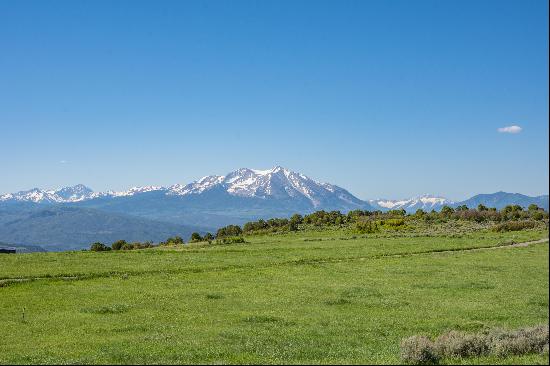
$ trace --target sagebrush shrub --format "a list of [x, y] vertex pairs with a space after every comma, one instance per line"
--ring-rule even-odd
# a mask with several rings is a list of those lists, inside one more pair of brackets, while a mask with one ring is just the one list
[[451, 331], [438, 337], [435, 342], [436, 350], [441, 357], [473, 357], [483, 355], [489, 352], [489, 347], [485, 339], [482, 335], [474, 334], [469, 334], [455, 331]]
[[531, 353], [538, 353], [543, 352], [544, 347], [548, 345], [549, 338], [548, 325], [541, 325], [539, 326], [521, 329], [514, 331], [507, 331], [499, 329], [494, 330], [487, 335], [488, 341], [491, 349], [491, 353], [501, 357]]
[[494, 226], [492, 230], [496, 232], [519, 231], [525, 229], [530, 229], [536, 227], [537, 223], [534, 221], [507, 221]]
[[423, 364], [437, 364], [439, 361], [439, 357], [432, 341], [428, 338], [424, 336], [413, 336], [403, 340], [401, 343], [401, 357], [402, 361], [408, 364], [414, 364], [418, 365]]
[[404, 339], [401, 343], [401, 357], [404, 362], [412, 364], [433, 364], [444, 358], [464, 358], [491, 355], [503, 357], [533, 353], [548, 353], [549, 333], [548, 324], [514, 330], [495, 329], [474, 334], [455, 331], [450, 331], [439, 336], [434, 342], [423, 336], [415, 336]]

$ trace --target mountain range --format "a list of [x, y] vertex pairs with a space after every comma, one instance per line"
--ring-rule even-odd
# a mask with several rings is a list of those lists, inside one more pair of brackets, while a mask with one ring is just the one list
[[162, 240], [169, 236], [180, 235], [187, 238], [192, 231], [213, 231], [217, 228], [229, 224], [239, 224], [260, 218], [287, 217], [295, 213], [305, 214], [318, 210], [339, 210], [345, 212], [356, 209], [377, 210], [404, 209], [409, 213], [421, 208], [428, 211], [441, 209], [444, 205], [455, 206], [465, 204], [469, 207], [476, 207], [481, 203], [489, 207], [501, 208], [509, 204], [517, 204], [526, 207], [532, 202], [548, 210], [548, 195], [535, 197], [502, 192], [485, 195], [478, 195], [461, 202], [453, 202], [444, 198], [427, 195], [404, 200], [389, 200], [383, 199], [364, 201], [339, 186], [319, 182], [302, 174], [278, 166], [267, 170], [259, 170], [242, 168], [223, 176], [207, 176], [188, 184], [176, 184], [166, 187], [156, 186], [134, 187], [126, 191], [95, 192], [82, 184], [55, 190], [35, 189], [0, 195], [0, 240], [9, 243], [27, 245], [39, 245], [47, 249], [75, 249], [84, 247], [95, 241], [112, 241], [123, 238], [127, 240]]
[[206, 176], [194, 182], [185, 185], [177, 184], [167, 187], [156, 186], [134, 187], [126, 191], [118, 192], [111, 191], [103, 192], [96, 192], [81, 184], [54, 190], [42, 190], [38, 188], [20, 192], [0, 195], [0, 202], [68, 203], [73, 203], [103, 199], [112, 199], [137, 196], [146, 193], [159, 193], [165, 196], [181, 197], [207, 195], [217, 192], [222, 192], [230, 196], [245, 198], [253, 198], [283, 200], [292, 200], [294, 205], [310, 206], [314, 208], [322, 206], [340, 207], [344, 209], [348, 207], [363, 207], [365, 203], [340, 187], [326, 183], [321, 183], [301, 174], [277, 166], [270, 170], [239, 169], [224, 176]]

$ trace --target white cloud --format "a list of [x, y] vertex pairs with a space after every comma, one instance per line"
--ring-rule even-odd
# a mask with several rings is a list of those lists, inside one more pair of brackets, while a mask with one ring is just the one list
[[512, 126], [508, 126], [500, 128], [498, 128], [498, 132], [501, 133], [505, 133], [516, 134], [521, 132], [522, 130], [521, 126], [513, 125]]
[[68, 162], [66, 160], [62, 160], [58, 162], [61, 164], [65, 164]]

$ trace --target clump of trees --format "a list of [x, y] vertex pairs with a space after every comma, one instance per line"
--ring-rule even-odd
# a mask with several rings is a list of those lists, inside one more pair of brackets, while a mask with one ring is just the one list
[[131, 250], [140, 249], [151, 248], [155, 246], [152, 242], [148, 241], [149, 242], [138, 242], [128, 243], [124, 245], [121, 249], [122, 250]]
[[112, 248], [100, 242], [96, 242], [91, 245], [90, 250], [96, 252], [106, 251], [110, 251], [111, 249]]
[[202, 236], [197, 232], [193, 232], [195, 233], [192, 233], [189, 241], [190, 243], [205, 242], [203, 241], [211, 243], [214, 239], [214, 236], [210, 233], [209, 232]]
[[191, 235], [190, 242], [199, 242], [203, 240], [203, 239], [199, 233], [195, 232], [194, 231]]
[[244, 224], [242, 229], [243, 233], [260, 232], [262, 231], [267, 232], [273, 232], [281, 230], [290, 230], [290, 220], [285, 218], [271, 218], [273, 219], [265, 220], [261, 219], [257, 221], [248, 222]]
[[163, 242], [161, 242], [158, 244], [162, 246], [173, 245], [182, 245], [185, 243], [182, 237], [178, 236], [173, 236], [175, 237], [170, 237]]
[[114, 250], [121, 250], [122, 248], [122, 247], [127, 245], [127, 242], [124, 240], [119, 240], [112, 243], [111, 248]]
[[320, 210], [304, 216], [303, 223], [318, 226], [329, 226], [334, 225], [338, 226], [348, 223], [347, 216], [343, 214], [339, 211], [332, 211], [328, 212], [323, 210]]
[[93, 251], [124, 251], [140, 249], [151, 248], [156, 246], [151, 241], [141, 242], [133, 242], [129, 243], [124, 240], [117, 240], [110, 245], [112, 246], [108, 246], [102, 243], [95, 243], [91, 245], [90, 250]]
[[379, 229], [378, 225], [375, 221], [367, 220], [361, 220], [356, 222], [355, 227], [356, 231], [361, 234], [369, 234], [374, 233], [379, 231]]
[[150, 248], [155, 246], [151, 241], [143, 242], [135, 242], [129, 243], [124, 240], [120, 240], [113, 242], [111, 245], [112, 250], [118, 251], [119, 250], [130, 250], [139, 249]]
[[217, 230], [216, 237], [217, 238], [230, 237], [241, 236], [243, 232], [240, 226], [236, 225], [228, 225]]
[[[156, 246], [152, 241], [142, 242], [135, 242], [129, 243], [125, 240], [118, 240], [114, 242], [109, 246], [99, 242], [93, 243], [90, 247], [90, 251], [112, 251], [130, 250], [150, 248], [160, 246], [176, 246], [186, 244], [182, 237], [178, 236], [174, 236], [160, 242]], [[215, 239], [217, 244], [245, 243], [245, 239], [241, 237], [242, 229], [236, 225], [230, 225], [217, 231], [219, 235], [215, 236], [211, 233], [207, 233], [203, 236], [196, 232], [192, 233], [190, 238], [189, 243], [205, 242], [212, 243]]]

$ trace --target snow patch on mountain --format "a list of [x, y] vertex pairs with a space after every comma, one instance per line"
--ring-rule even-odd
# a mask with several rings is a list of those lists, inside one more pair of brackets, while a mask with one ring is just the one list
[[154, 191], [165, 190], [165, 188], [160, 186], [145, 186], [143, 187], [133, 187], [126, 191], [119, 192], [109, 191], [105, 193], [99, 193], [100, 196], [104, 196], [119, 197], [133, 196], [137, 194], [150, 192]]
[[321, 204], [323, 198], [338, 191], [338, 198], [355, 205], [360, 205], [361, 201], [354, 197], [346, 191], [338, 187], [325, 183], [318, 182], [302, 174], [278, 166], [267, 170], [261, 170], [242, 168], [223, 176], [207, 176], [185, 186], [175, 185], [168, 188], [167, 194], [179, 195], [200, 194], [215, 188], [221, 189], [234, 196], [245, 197], [266, 198], [270, 197], [279, 198], [289, 198], [306, 197], [316, 207]]
[[423, 209], [424, 211], [439, 210], [445, 205], [452, 206], [454, 202], [442, 197], [426, 194], [425, 195], [403, 200], [388, 200], [384, 199], [376, 200], [369, 200], [369, 203], [373, 206], [382, 209], [394, 210], [395, 209], [404, 209], [408, 212], [413, 212], [419, 209]]

